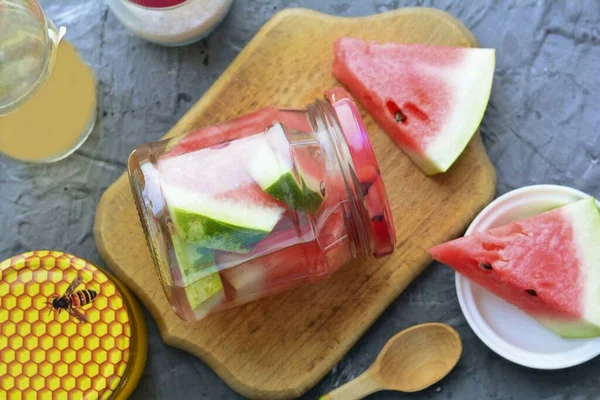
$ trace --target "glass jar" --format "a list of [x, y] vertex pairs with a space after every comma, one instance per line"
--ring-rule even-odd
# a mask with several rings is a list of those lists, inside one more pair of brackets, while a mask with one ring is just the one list
[[134, 197], [159, 277], [174, 311], [184, 320], [197, 320], [212, 312], [241, 304], [297, 286], [302, 283], [323, 280], [350, 261], [373, 255], [380, 258], [394, 251], [396, 234], [385, 187], [362, 120], [355, 104], [343, 89], [337, 88], [327, 92], [327, 101], [318, 100], [303, 110], [282, 110], [270, 107], [225, 123], [207, 127], [178, 137], [140, 146], [130, 156], [128, 167]]
[[112, 11], [124, 26], [145, 40], [165, 46], [179, 46], [189, 44], [206, 37], [225, 17], [231, 6], [233, 0], [108, 0], [108, 4]]

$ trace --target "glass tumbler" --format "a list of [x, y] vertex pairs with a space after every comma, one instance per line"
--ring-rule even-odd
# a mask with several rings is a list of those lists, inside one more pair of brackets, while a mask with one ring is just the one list
[[38, 3], [33, 0], [1, 0], [0, 5], [0, 62], [2, 66], [0, 70], [0, 115], [13, 111], [38, 92], [49, 75], [55, 62], [57, 47], [65, 32], [65, 28], [57, 29], [51, 21], [45, 18], [44, 14]]
[[85, 140], [93, 128], [96, 116], [95, 79], [92, 71], [78, 56], [74, 48], [63, 39], [67, 28], [57, 29], [45, 14], [36, 0], [0, 0], [0, 152], [14, 159], [31, 162], [52, 162], [63, 158], [75, 151]]

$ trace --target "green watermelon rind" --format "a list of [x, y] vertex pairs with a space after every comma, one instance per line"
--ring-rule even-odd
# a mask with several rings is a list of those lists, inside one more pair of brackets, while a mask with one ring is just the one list
[[583, 291], [583, 321], [565, 321], [558, 319], [549, 319], [545, 317], [537, 318], [542, 324], [563, 337], [576, 338], [600, 337], [600, 211], [594, 198], [590, 197], [565, 206], [561, 210], [562, 214], [572, 222], [573, 235], [577, 252], [581, 262], [580, 267], [580, 272], [584, 286]]
[[272, 229], [264, 230], [237, 225], [223, 221], [218, 220], [195, 212], [173, 207], [171, 213], [173, 219], [179, 233], [186, 242], [191, 243], [197, 243], [203, 246], [211, 249], [234, 252], [245, 254], [252, 250], [255, 244], [268, 235]]
[[276, 181], [269, 186], [263, 189], [268, 194], [274, 198], [286, 204], [293, 209], [311, 212], [315, 212], [320, 206], [323, 200], [323, 197], [308, 186], [305, 179], [301, 178], [301, 185], [298, 185], [296, 178], [289, 172], [284, 174]]
[[318, 210], [324, 199], [323, 195], [321, 193], [319, 187], [316, 191], [307, 183], [307, 179], [302, 178], [302, 187], [304, 199], [304, 209], [310, 212], [315, 212]]
[[225, 296], [223, 284], [217, 269], [216, 267], [211, 267], [206, 275], [192, 284], [184, 288], [184, 289], [189, 306], [199, 320], [200, 319], [207, 314], [216, 306], [225, 300]]
[[317, 211], [323, 201], [323, 196], [319, 193], [314, 191], [307, 185], [305, 180], [301, 178], [301, 187], [297, 185], [295, 178], [290, 174], [286, 174], [279, 179], [276, 183], [264, 189], [266, 193], [267, 193], [276, 199], [283, 202], [293, 209], [313, 213]]
[[[283, 130], [279, 124], [271, 128], [269, 132], [272, 141], [279, 144], [279, 148], [273, 149], [267, 139], [253, 149], [254, 154], [247, 164], [248, 171], [256, 183], [268, 194], [277, 200], [296, 210], [314, 212], [318, 209], [323, 200], [319, 187], [313, 188], [309, 183], [311, 178], [303, 172], [299, 165], [295, 165], [300, 179], [295, 177], [293, 162], [288, 151], [289, 144]], [[286, 160], [285, 155], [278, 152], [288, 152]]]
[[218, 198], [201, 194], [163, 183], [162, 189], [176, 233], [183, 241], [210, 249], [234, 252], [245, 254], [252, 250], [253, 246], [270, 233], [281, 218], [285, 209], [275, 203], [271, 204], [265, 204], [243, 196], [244, 192], [240, 193], [241, 197], [235, 198]]
[[201, 246], [186, 243], [176, 235], [172, 235], [171, 240], [176, 258], [179, 267], [181, 278], [181, 284], [184, 286], [189, 286], [211, 273], [210, 267], [216, 266], [213, 251]]
[[300, 209], [304, 208], [304, 194], [291, 172], [286, 172], [275, 181], [263, 188], [265, 192], [274, 198], [286, 204], [293, 209]]
[[321, 191], [321, 181], [312, 177], [300, 164], [297, 164], [296, 167], [300, 176], [303, 194], [304, 202], [304, 209], [312, 212], [316, 212], [321, 205], [324, 199], [324, 197]]
[[546, 328], [566, 339], [579, 339], [594, 338], [600, 336], [600, 327], [591, 323], [570, 320], [552, 317], [545, 317], [533, 316], [537, 321]]

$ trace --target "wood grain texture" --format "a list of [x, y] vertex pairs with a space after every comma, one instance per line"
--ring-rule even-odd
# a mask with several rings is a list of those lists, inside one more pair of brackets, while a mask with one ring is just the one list
[[[326, 282], [305, 286], [289, 292], [219, 313], [197, 323], [183, 322], [171, 311], [155, 273], [135, 208], [126, 175], [121, 176], [104, 194], [97, 209], [94, 232], [99, 252], [108, 265], [141, 299], [157, 320], [165, 342], [193, 353], [205, 361], [234, 389], [247, 397], [264, 399], [291, 398], [302, 394], [326, 374], [393, 300], [432, 261], [424, 249], [460, 235], [472, 219], [494, 196], [496, 178], [478, 134], [448, 173], [431, 178], [424, 175], [392, 143], [367, 114], [362, 112], [388, 189], [397, 230], [397, 250], [392, 256], [378, 260], [371, 259], [347, 266]], [[168, 136], [181, 134], [199, 127], [227, 120], [267, 105], [300, 108], [323, 96], [323, 92], [337, 84], [331, 72], [333, 41], [342, 34], [382, 41], [409, 42], [469, 47], [478, 45], [476, 39], [459, 21], [442, 11], [420, 8], [408, 8], [364, 18], [338, 18], [302, 9], [282, 11], [265, 24], [255, 37], [195, 106], [173, 127]]]

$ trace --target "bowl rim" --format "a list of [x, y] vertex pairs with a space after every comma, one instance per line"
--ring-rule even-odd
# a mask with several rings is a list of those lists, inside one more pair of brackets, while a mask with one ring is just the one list
[[[580, 341], [581, 346], [561, 352], [556, 352], [551, 355], [529, 351], [506, 341], [498, 335], [482, 316], [473, 296], [472, 286], [478, 286], [456, 272], [455, 277], [455, 285], [460, 307], [469, 325], [473, 331], [485, 345], [500, 356], [514, 363], [530, 368], [546, 370], [560, 369], [575, 366], [590, 360], [600, 354], [600, 339], [568, 339]], [[509, 192], [497, 198], [482, 210], [472, 222], [466, 231], [465, 236], [482, 229], [480, 226], [489, 219], [511, 210], [527, 202], [527, 197], [536, 200], [531, 196], [551, 196], [564, 199], [570, 198], [574, 201], [591, 196], [581, 191], [567, 186], [544, 184], [523, 187]]]

